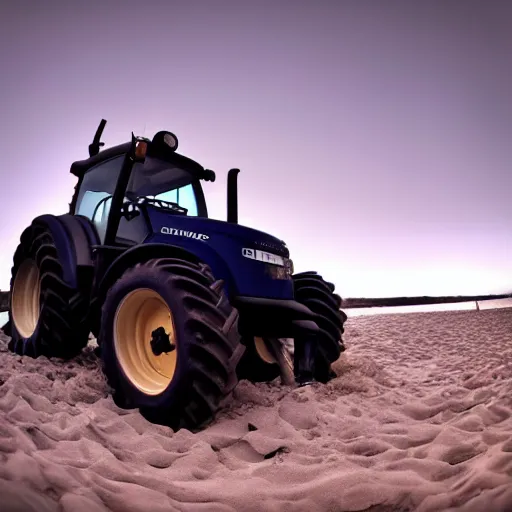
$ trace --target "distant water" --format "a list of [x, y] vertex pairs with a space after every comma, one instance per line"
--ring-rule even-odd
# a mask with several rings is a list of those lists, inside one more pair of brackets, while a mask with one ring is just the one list
[[[358, 308], [344, 310], [348, 317], [385, 314], [408, 313], [455, 310], [476, 310], [476, 302], [468, 302], [466, 303], [444, 304], [421, 305], [417, 306], [392, 307]], [[478, 302], [480, 309], [491, 309], [507, 307], [512, 307], [512, 299], [498, 299]], [[8, 320], [8, 312], [0, 312], [0, 329]]]
[[[427, 305], [405, 306], [383, 307], [346, 309], [343, 311], [350, 317], [386, 314], [429, 312], [440, 311], [472, 310], [476, 310], [476, 302], [465, 302], [463, 303], [433, 304]], [[506, 308], [512, 307], [512, 300], [511, 298], [493, 300], [479, 301], [478, 305], [481, 310], [491, 309]]]

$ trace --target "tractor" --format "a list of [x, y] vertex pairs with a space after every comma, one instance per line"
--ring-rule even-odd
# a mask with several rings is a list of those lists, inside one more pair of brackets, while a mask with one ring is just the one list
[[[325, 383], [336, 376], [331, 367], [344, 349], [342, 337], [347, 316], [340, 310], [341, 298], [317, 272], [295, 273], [286, 243], [273, 236], [238, 224], [237, 169], [229, 170], [227, 178], [227, 222], [209, 218], [201, 182], [215, 181], [215, 173], [177, 151], [178, 139], [172, 132], [160, 131], [151, 139], [131, 135], [131, 141], [102, 150], [101, 137], [107, 121], [102, 120], [89, 147], [89, 158], [72, 163], [70, 172], [78, 179], [67, 215], [39, 215], [23, 232], [13, 258], [10, 287], [9, 319], [5, 331], [11, 337], [8, 350], [22, 356], [73, 359], [87, 346], [91, 333], [96, 339], [104, 373], [116, 405], [125, 409], [137, 409], [148, 421], [176, 429], [197, 430], [208, 424], [242, 378], [255, 382], [271, 381], [279, 377], [292, 386], [301, 386], [316, 382]], [[293, 350], [286, 350], [285, 341], [293, 339]]]

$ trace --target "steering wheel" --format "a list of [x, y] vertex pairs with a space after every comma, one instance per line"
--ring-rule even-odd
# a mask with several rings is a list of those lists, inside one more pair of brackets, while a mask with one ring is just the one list
[[140, 196], [135, 199], [134, 203], [139, 206], [143, 206], [147, 205], [155, 207], [158, 209], [176, 214], [187, 215], [188, 209], [181, 206], [177, 203], [172, 202], [154, 198], [150, 198], [145, 196]]

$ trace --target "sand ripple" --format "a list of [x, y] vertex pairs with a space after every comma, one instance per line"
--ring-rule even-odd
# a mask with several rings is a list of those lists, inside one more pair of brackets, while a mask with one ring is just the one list
[[6, 351], [7, 337], [0, 335], [0, 511], [68, 511], [72, 512], [109, 510], [126, 512], [211, 511], [285, 512], [306, 511], [480, 511], [501, 512], [512, 511], [512, 309], [442, 312], [350, 318], [347, 323], [347, 351], [335, 366], [341, 376], [328, 384], [299, 389], [285, 388], [275, 383], [253, 385], [243, 380], [235, 391], [232, 401], [211, 427], [195, 435], [184, 429], [176, 433], [145, 421], [137, 412], [120, 410], [112, 403], [97, 359], [90, 348], [71, 364], [55, 360], [22, 358]]

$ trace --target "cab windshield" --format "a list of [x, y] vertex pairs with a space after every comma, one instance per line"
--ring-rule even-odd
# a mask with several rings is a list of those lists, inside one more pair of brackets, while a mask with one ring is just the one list
[[[133, 167], [125, 195], [125, 202], [131, 202], [143, 197], [175, 203], [187, 210], [187, 216], [197, 216], [201, 214], [204, 202], [200, 194], [198, 203], [197, 191], [201, 189], [198, 181], [191, 173], [168, 162], [149, 157], [143, 163], [137, 163]], [[85, 174], [81, 183], [76, 205], [75, 213], [89, 218], [95, 226], [102, 242], [105, 234], [111, 207], [113, 195], [117, 185], [120, 173], [124, 160], [124, 154], [104, 161], [89, 169]], [[120, 231], [124, 231], [127, 221], [122, 218]], [[128, 223], [133, 226], [142, 219]]]
[[148, 157], [144, 164], [137, 163], [132, 170], [131, 176], [126, 193], [127, 200], [134, 200], [141, 197], [153, 198], [177, 204], [182, 207], [187, 209], [187, 215], [192, 216], [198, 216], [198, 211], [195, 193], [192, 183], [193, 177], [186, 171], [167, 162]]

